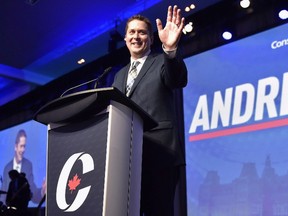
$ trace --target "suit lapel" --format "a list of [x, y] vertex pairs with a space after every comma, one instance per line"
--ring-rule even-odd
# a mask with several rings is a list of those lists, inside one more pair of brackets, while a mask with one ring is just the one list
[[128, 74], [130, 66], [130, 64], [127, 64], [123, 69], [123, 73], [121, 75], [120, 80], [124, 80], [123, 81], [121, 88], [122, 89], [118, 89], [125, 94], [126, 92], [126, 86]]
[[155, 58], [151, 55], [149, 55], [146, 60], [137, 77], [132, 87], [130, 94], [130, 96], [132, 95], [134, 91], [137, 87], [141, 80], [147, 73], [149, 69], [154, 62]]

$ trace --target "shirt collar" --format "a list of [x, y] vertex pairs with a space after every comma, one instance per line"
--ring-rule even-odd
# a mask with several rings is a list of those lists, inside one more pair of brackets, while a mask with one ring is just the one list
[[130, 58], [131, 66], [134, 61], [139, 61], [142, 66], [143, 64], [147, 58], [151, 51], [152, 50], [148, 50], [144, 55], [142, 58], [135, 59], [131, 57]]
[[[17, 169], [15, 170], [20, 171], [22, 167], [22, 162], [19, 163], [19, 165], [16, 161], [15, 156], [13, 159], [13, 169]], [[18, 170], [17, 168], [18, 166]]]

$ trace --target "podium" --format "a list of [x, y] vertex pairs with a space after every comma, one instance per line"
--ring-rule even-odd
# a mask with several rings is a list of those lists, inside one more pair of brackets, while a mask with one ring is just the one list
[[71, 215], [120, 216], [139, 216], [140, 208], [142, 146], [143, 131], [154, 127], [158, 124], [136, 104], [121, 93], [118, 89], [111, 87], [78, 92], [59, 98], [47, 104], [36, 113], [34, 120], [47, 125], [48, 129], [47, 162], [47, 176], [46, 215], [51, 216]]

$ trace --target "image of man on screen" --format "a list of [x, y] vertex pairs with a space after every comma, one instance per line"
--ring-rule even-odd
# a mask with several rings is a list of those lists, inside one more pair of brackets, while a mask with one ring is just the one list
[[[42, 188], [38, 188], [35, 183], [34, 181], [33, 168], [31, 161], [24, 157], [24, 155], [26, 147], [27, 136], [25, 130], [22, 129], [18, 131], [16, 138], [14, 149], [14, 156], [12, 160], [6, 164], [6, 165], [3, 172], [3, 182], [1, 190], [3, 191], [7, 191], [8, 190], [9, 182], [10, 182], [9, 173], [11, 170], [16, 170], [20, 173], [23, 173], [26, 177], [29, 183], [31, 192], [31, 201], [38, 204], [41, 200], [44, 195], [45, 195], [46, 187], [46, 183], [44, 182], [43, 181]], [[6, 200], [6, 195], [2, 194], [0, 198], [2, 202]]]

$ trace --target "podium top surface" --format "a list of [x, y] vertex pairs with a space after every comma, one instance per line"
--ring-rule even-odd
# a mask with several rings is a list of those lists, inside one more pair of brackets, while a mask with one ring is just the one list
[[77, 119], [79, 117], [95, 114], [103, 110], [113, 101], [118, 102], [130, 108], [138, 113], [143, 120], [143, 126], [144, 130], [148, 130], [153, 128], [157, 126], [157, 122], [153, 118], [134, 102], [128, 98], [121, 92], [117, 88], [113, 87], [109, 87], [107, 88], [102, 88], [82, 91], [64, 96], [56, 99], [48, 103], [39, 109], [34, 116], [34, 120], [41, 123], [45, 124], [56, 123], [68, 123], [69, 121]]

